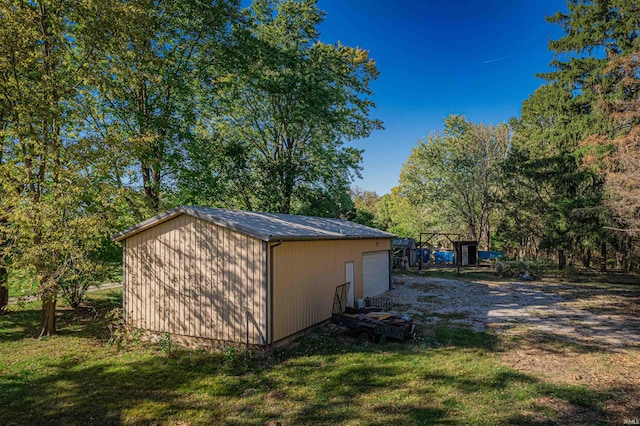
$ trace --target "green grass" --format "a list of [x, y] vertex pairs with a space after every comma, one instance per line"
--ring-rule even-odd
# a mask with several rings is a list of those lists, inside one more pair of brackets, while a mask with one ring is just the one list
[[[547, 278], [561, 281], [566, 280], [583, 284], [606, 285], [606, 284], [637, 285], [640, 281], [640, 274], [629, 272], [611, 271], [603, 273], [592, 269], [577, 268], [573, 268], [571, 273], [551, 268], [545, 268], [542, 275], [542, 279]], [[491, 267], [461, 267], [459, 275], [456, 267], [438, 267], [425, 268], [420, 272], [416, 269], [412, 269], [400, 271], [394, 271], [394, 275], [399, 276], [408, 275], [413, 276], [417, 275], [427, 277], [442, 278], [467, 281], [484, 281], [507, 282], [517, 280], [517, 277], [499, 277]], [[570, 278], [566, 277], [571, 274]]]
[[491, 267], [461, 267], [459, 275], [456, 267], [433, 268], [425, 268], [421, 271], [419, 273], [417, 269], [413, 269], [402, 271], [394, 271], [394, 275], [400, 276], [405, 275], [416, 275], [428, 277], [452, 279], [470, 281], [478, 280], [491, 281], [512, 281], [512, 279], [500, 278]]
[[36, 288], [37, 284], [31, 275], [25, 272], [21, 271], [11, 271], [8, 275], [8, 279], [9, 297], [12, 298], [14, 297], [29, 296], [33, 294]]
[[445, 327], [436, 328], [428, 341], [413, 345], [406, 343], [358, 344], [347, 338], [335, 338], [325, 327], [303, 338], [292, 348], [280, 352], [268, 360], [253, 359], [247, 367], [240, 352], [213, 353], [178, 349], [168, 354], [161, 345], [130, 342], [120, 350], [107, 344], [109, 336], [105, 314], [121, 303], [121, 294], [116, 290], [105, 290], [88, 296], [94, 309], [79, 313], [63, 309], [58, 313], [59, 335], [45, 339], [35, 339], [39, 319], [38, 302], [28, 303], [0, 318], [0, 424], [261, 424], [274, 419], [286, 425], [322, 424], [413, 425], [439, 423], [476, 424], [553, 423], [562, 419], [561, 415], [538, 403], [541, 398], [553, 397], [587, 409], [599, 411], [608, 394], [606, 390], [597, 392], [578, 386], [551, 385], [536, 377], [519, 373], [501, 365], [499, 359], [500, 342], [495, 335]]
[[[23, 270], [10, 270], [8, 276], [9, 298], [20, 297], [26, 297], [34, 295], [37, 291], [37, 283], [33, 275]], [[103, 282], [122, 282], [122, 265], [116, 262], [107, 265], [106, 271], [100, 282], [96, 282], [95, 284], [99, 284]]]

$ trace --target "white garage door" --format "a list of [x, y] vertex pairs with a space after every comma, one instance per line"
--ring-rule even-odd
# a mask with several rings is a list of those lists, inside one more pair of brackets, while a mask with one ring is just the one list
[[370, 297], [378, 295], [388, 290], [389, 288], [389, 251], [379, 251], [375, 252], [363, 253], [363, 297]]

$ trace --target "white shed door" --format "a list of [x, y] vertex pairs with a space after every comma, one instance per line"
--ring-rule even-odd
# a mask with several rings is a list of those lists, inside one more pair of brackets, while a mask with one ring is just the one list
[[469, 264], [469, 246], [467, 245], [463, 245], [462, 248], [462, 266], [468, 266]]
[[378, 295], [388, 290], [389, 288], [389, 251], [379, 251], [375, 252], [363, 253], [363, 297], [370, 297]]
[[354, 280], [354, 261], [350, 261], [345, 263], [345, 283], [349, 283], [349, 287], [347, 295], [347, 306], [354, 307], [354, 289], [355, 285]]

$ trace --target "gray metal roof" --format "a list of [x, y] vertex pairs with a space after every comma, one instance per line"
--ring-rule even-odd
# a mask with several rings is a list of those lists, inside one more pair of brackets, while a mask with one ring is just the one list
[[114, 236], [113, 241], [120, 241], [184, 213], [259, 239], [265, 241], [290, 240], [362, 239], [371, 238], [391, 238], [396, 236], [390, 233], [341, 219], [324, 218], [284, 214], [264, 213], [214, 208], [190, 206], [180, 206], [153, 217], [130, 228]]
[[398, 247], [409, 248], [416, 248], [415, 240], [412, 238], [393, 238], [391, 242], [392, 246]]

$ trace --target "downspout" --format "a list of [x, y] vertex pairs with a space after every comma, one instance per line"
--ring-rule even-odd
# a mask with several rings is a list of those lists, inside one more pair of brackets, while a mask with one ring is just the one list
[[270, 341], [269, 344], [271, 348], [273, 348], [274, 338], [274, 258], [273, 254], [274, 252], [274, 248], [280, 246], [282, 243], [282, 239], [275, 244], [271, 245], [270, 244], [269, 262], [269, 272], [270, 276], [269, 291], [269, 338]]

